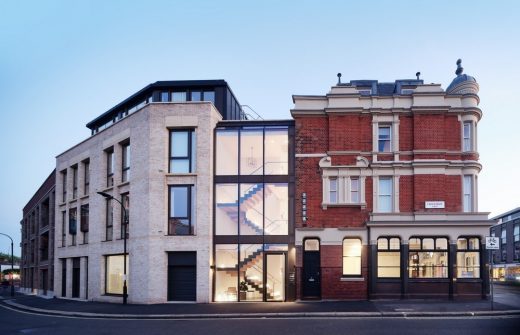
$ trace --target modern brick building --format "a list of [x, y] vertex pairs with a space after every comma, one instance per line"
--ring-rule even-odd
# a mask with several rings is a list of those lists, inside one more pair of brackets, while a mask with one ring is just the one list
[[22, 254], [20, 268], [21, 279], [20, 288], [21, 292], [52, 297], [54, 294], [54, 245], [55, 217], [54, 213], [55, 207], [55, 170], [51, 173], [32, 197], [23, 209], [23, 217], [21, 221], [21, 244]]
[[296, 161], [295, 234], [298, 299], [351, 299], [417, 297], [451, 298], [486, 297], [488, 276], [485, 265], [487, 257], [482, 247], [490, 225], [486, 214], [478, 211], [478, 175], [481, 169], [477, 144], [477, 125], [483, 114], [479, 108], [478, 85], [473, 77], [464, 74], [458, 61], [457, 76], [445, 91], [440, 84], [425, 84], [420, 78], [383, 83], [373, 80], [354, 80], [349, 83], [338, 82], [326, 95], [293, 95], [294, 107], [291, 112], [295, 120]]
[[492, 219], [492, 224], [494, 224], [490, 229], [491, 236], [495, 236], [500, 238], [500, 250], [495, 250], [493, 254], [494, 256], [494, 260], [493, 279], [497, 281], [503, 281], [511, 283], [516, 283], [520, 282], [520, 207], [497, 216]]

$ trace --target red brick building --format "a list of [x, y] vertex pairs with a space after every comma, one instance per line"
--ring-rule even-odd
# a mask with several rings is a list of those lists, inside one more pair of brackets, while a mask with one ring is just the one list
[[373, 80], [356, 80], [345, 83], [338, 82], [325, 96], [293, 95], [294, 107], [291, 112], [295, 120], [296, 159], [295, 229], [297, 297], [301, 299], [345, 299], [433, 297], [438, 298], [482, 298], [487, 296], [488, 278], [485, 265], [487, 259], [483, 244], [489, 228], [488, 213], [478, 212], [478, 175], [481, 169], [477, 147], [477, 125], [483, 115], [479, 108], [478, 85], [474, 78], [464, 74], [458, 61], [457, 76], [445, 91], [440, 84], [426, 84], [418, 78], [383, 83]]

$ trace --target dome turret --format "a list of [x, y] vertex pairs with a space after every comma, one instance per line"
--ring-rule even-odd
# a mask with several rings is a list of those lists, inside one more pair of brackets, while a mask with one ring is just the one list
[[470, 93], [474, 94], [478, 94], [479, 86], [475, 78], [466, 74], [463, 74], [463, 68], [461, 65], [461, 59], [458, 59], [456, 63], [457, 65], [456, 76], [446, 90], [446, 94], [466, 94]]

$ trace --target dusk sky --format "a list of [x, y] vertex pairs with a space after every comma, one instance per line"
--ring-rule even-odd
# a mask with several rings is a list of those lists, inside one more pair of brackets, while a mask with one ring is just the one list
[[[358, 79], [376, 79], [383, 82], [413, 77], [418, 70], [426, 83], [440, 83], [445, 90], [455, 76], [456, 60], [461, 57], [464, 73], [474, 76], [480, 85], [480, 106], [484, 115], [478, 126], [478, 148], [483, 169], [479, 177], [479, 212], [491, 212], [490, 217], [520, 206], [520, 176], [518, 84], [520, 73], [520, 1], [514, 1], [250, 1], [42, 1], [1, 0], [0, 5], [0, 152], [2, 159], [0, 166], [0, 232], [10, 234], [15, 240], [15, 254], [19, 254], [21, 210], [53, 169], [57, 155], [91, 135], [85, 124], [148, 84], [160, 80], [225, 79], [241, 103], [251, 106], [265, 119], [290, 118], [293, 94], [325, 94], [337, 80], [336, 74], [341, 71], [343, 81]], [[0, 236], [0, 252], [10, 253], [9, 239]]]

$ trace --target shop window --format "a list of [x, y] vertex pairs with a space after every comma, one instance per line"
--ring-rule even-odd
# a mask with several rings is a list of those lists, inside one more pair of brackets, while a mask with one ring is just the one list
[[401, 271], [400, 262], [401, 255], [400, 248], [400, 239], [396, 237], [380, 237], [377, 241], [377, 278], [400, 278], [400, 269]]
[[462, 237], [457, 240], [457, 278], [480, 278], [480, 242], [479, 238], [473, 237]]
[[414, 237], [409, 240], [409, 278], [448, 278], [448, 243], [447, 238], [439, 237]]
[[[110, 294], [123, 295], [124, 269], [124, 255], [120, 255], [107, 255], [105, 258], [106, 265], [105, 263], [105, 293]], [[127, 254], [126, 259], [127, 286], [128, 288], [129, 258]]]
[[345, 238], [343, 241], [343, 276], [361, 276], [361, 240], [357, 238]]

